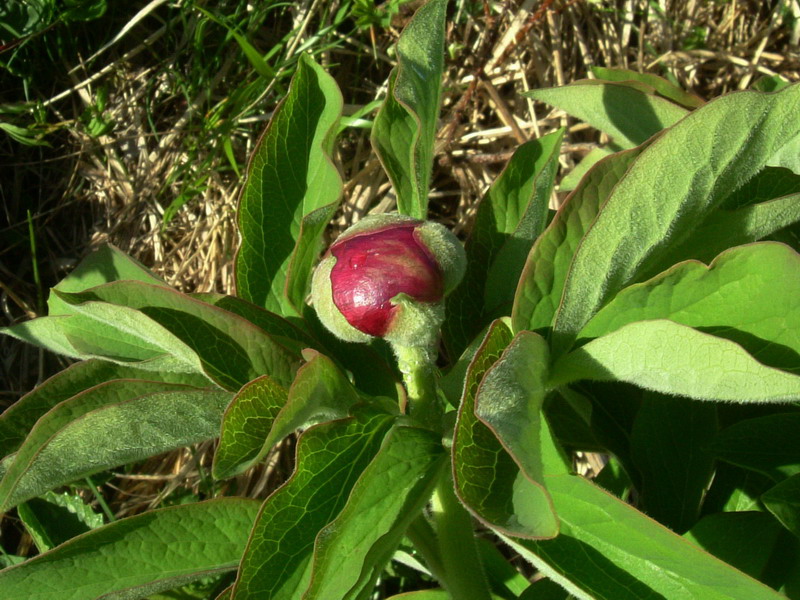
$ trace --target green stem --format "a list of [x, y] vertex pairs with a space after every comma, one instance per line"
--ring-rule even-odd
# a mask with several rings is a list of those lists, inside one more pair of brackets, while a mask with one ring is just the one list
[[408, 538], [421, 556], [429, 570], [431, 575], [438, 581], [444, 581], [446, 577], [445, 571], [441, 556], [437, 538], [433, 529], [424, 516], [420, 515], [412, 522], [406, 532]]
[[434, 363], [435, 355], [433, 348], [422, 346], [408, 346], [392, 345], [398, 361], [398, 366], [403, 376], [408, 398], [408, 405], [407, 412], [422, 425], [439, 432], [441, 428], [441, 421], [443, 414], [443, 408], [436, 392], [437, 388], [436, 375]]
[[435, 529], [438, 537], [441, 557], [445, 572], [445, 580], [441, 582], [454, 599], [463, 600], [490, 600], [491, 596], [488, 584], [475, 540], [471, 517], [455, 496], [452, 475], [448, 470], [441, 478], [434, 494], [432, 510]]

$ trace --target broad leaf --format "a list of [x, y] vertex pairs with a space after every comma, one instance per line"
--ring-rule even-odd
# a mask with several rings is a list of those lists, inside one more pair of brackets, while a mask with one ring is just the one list
[[788, 169], [781, 167], [773, 167], [767, 166], [754, 177], [738, 189], [725, 200], [721, 208], [731, 210], [771, 200], [785, 196], [800, 194], [800, 175]]
[[302, 598], [325, 600], [335, 598], [343, 600], [361, 598], [370, 593], [375, 582], [394, 553], [408, 526], [427, 502], [445, 463], [445, 455], [440, 440], [431, 431], [406, 427], [396, 427], [388, 433], [381, 449], [364, 471], [353, 489], [346, 505], [338, 517], [321, 531], [316, 539], [310, 587]]
[[518, 284], [512, 314], [514, 331], [543, 329], [551, 325], [561, 298], [564, 284], [573, 257], [584, 234], [590, 227], [608, 196], [633, 162], [641, 152], [642, 147], [618, 153], [599, 161], [561, 205], [552, 222], [535, 243], [530, 253]]
[[701, 504], [714, 473], [714, 456], [706, 449], [717, 433], [717, 409], [712, 403], [702, 403], [684, 398], [668, 397], [648, 392], [644, 398], [634, 422], [631, 438], [631, 448], [632, 460], [641, 476], [639, 508], [650, 516], [678, 533], [683, 533], [692, 527], [699, 517]]
[[800, 255], [784, 244], [766, 242], [733, 248], [720, 255], [708, 266], [698, 262], [681, 263], [648, 281], [625, 288], [595, 315], [579, 333], [579, 338], [594, 338], [607, 334], [635, 321], [666, 319], [705, 331], [739, 343], [757, 360], [771, 366], [791, 370], [800, 370], [800, 279]]
[[28, 435], [37, 420], [59, 403], [95, 386], [116, 379], [147, 379], [172, 383], [180, 383], [197, 387], [210, 386], [210, 382], [203, 376], [151, 372], [97, 360], [91, 360], [75, 364], [50, 378], [22, 397], [0, 414], [0, 458], [16, 451]]
[[232, 595], [235, 600], [269, 598], [295, 600], [309, 586], [313, 544], [318, 533], [341, 512], [354, 485], [381, 446], [386, 433], [394, 420], [389, 415], [364, 412], [357, 417], [317, 425], [306, 431], [298, 442], [295, 472], [289, 480], [265, 501], [251, 532]]
[[541, 541], [504, 539], [525, 558], [576, 597], [600, 600], [639, 600], [643, 598], [701, 598], [705, 600], [728, 600], [738, 598], [777, 600], [783, 596], [707, 553], [581, 477], [562, 475], [548, 478], [548, 489], [552, 495], [562, 525], [560, 535], [554, 539]]
[[231, 396], [229, 392], [186, 389], [158, 382], [118, 380], [93, 388], [62, 403], [39, 421], [17, 453], [13, 462], [0, 481], [0, 512], [48, 490], [100, 471], [215, 437], [218, 433], [222, 413]]
[[245, 300], [284, 316], [301, 315], [312, 266], [321, 248], [323, 230], [338, 205], [342, 187], [341, 177], [329, 157], [342, 109], [342, 96], [334, 80], [307, 54], [302, 54], [287, 97], [280, 103], [251, 157], [238, 209], [238, 222], [241, 240], [235, 263], [237, 293]]
[[573, 259], [564, 286], [563, 300], [553, 325], [553, 350], [557, 356], [568, 348], [581, 328], [606, 301], [648, 267], [648, 263], [658, 262], [660, 253], [691, 235], [693, 229], [736, 189], [762, 169], [770, 158], [793, 137], [800, 134], [800, 84], [773, 94], [744, 92], [719, 98], [694, 111], [654, 140], [642, 153], [615, 187], [593, 224], [583, 237]]
[[[490, 329], [472, 361], [468, 370], [454, 434], [453, 449], [453, 469], [456, 493], [461, 501], [477, 518], [498, 530], [525, 537], [552, 537], [558, 533], [558, 522], [553, 512], [548, 495], [542, 486], [523, 473], [492, 432], [475, 414], [475, 403], [481, 392], [481, 387], [492, 367], [500, 360], [501, 354], [511, 341], [510, 331], [498, 320]], [[520, 461], [533, 470], [539, 456], [526, 456]]]
[[[246, 383], [263, 374], [267, 374], [283, 384], [291, 382], [297, 359], [284, 347], [277, 343], [260, 328], [239, 316], [170, 289], [122, 280], [76, 294], [59, 293], [62, 298], [70, 302], [76, 310], [118, 327], [129, 327], [134, 334], [136, 326], [144, 327], [147, 320], [169, 332], [168, 336], [161, 335], [161, 339], [171, 344], [176, 340], [183, 344], [183, 360], [199, 362], [204, 372], [226, 389], [237, 390]], [[116, 316], [129, 313], [133, 316], [140, 315], [131, 323], [117, 321]]]
[[797, 434], [800, 429], [800, 412], [785, 412], [741, 421], [721, 431], [710, 449], [716, 456], [728, 462], [763, 473], [777, 481], [800, 473], [800, 438]]
[[532, 244], [541, 234], [547, 222], [548, 206], [556, 173], [563, 129], [538, 139], [520, 145], [479, 204], [473, 228], [465, 247], [467, 255], [467, 268], [464, 279], [447, 299], [446, 321], [444, 327], [444, 337], [451, 354], [459, 355], [489, 319], [509, 313], [516, 285]]
[[444, 54], [446, 0], [430, 0], [417, 11], [402, 33], [397, 45], [398, 66], [391, 74], [387, 96], [373, 123], [372, 132], [372, 143], [395, 189], [399, 212], [420, 219], [426, 219], [429, 188], [434, 151], [434, 141], [438, 122]]
[[244, 549], [248, 531], [256, 516], [259, 503], [246, 499], [223, 498], [206, 502], [156, 510], [115, 522], [74, 539], [48, 552], [16, 566], [0, 571], [0, 585], [4, 600], [94, 600], [99, 597], [110, 599], [139, 598], [209, 575], [235, 569]]
[[688, 113], [686, 109], [664, 98], [648, 93], [652, 88], [648, 86], [593, 80], [581, 80], [565, 86], [532, 90], [523, 94], [557, 107], [589, 124], [613, 138], [616, 143], [625, 148], [633, 147], [643, 143], [655, 134], [677, 122]]
[[630, 81], [642, 83], [648, 86], [661, 96], [687, 108], [693, 109], [703, 105], [705, 101], [695, 95], [689, 93], [660, 76], [650, 73], [642, 73], [626, 69], [594, 66], [590, 69], [598, 79], [607, 81], [624, 82]]
[[772, 488], [761, 496], [761, 500], [769, 511], [780, 521], [782, 525], [800, 539], [800, 474], [795, 474]]
[[657, 392], [705, 400], [741, 402], [781, 402], [795, 400], [800, 396], [800, 376], [766, 366], [758, 362], [738, 344], [667, 320], [654, 320], [630, 323], [611, 333], [595, 339], [560, 359], [553, 367], [551, 385], [559, 385], [583, 379], [602, 381], [622, 381]]

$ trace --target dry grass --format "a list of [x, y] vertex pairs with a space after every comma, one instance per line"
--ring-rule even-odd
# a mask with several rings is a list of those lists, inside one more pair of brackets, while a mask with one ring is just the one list
[[[233, 292], [232, 258], [237, 242], [235, 211], [241, 180], [222, 154], [213, 154], [197, 136], [198, 116], [209, 115], [229, 98], [224, 83], [238, 52], [225, 55], [211, 78], [218, 83], [189, 99], [175, 94], [180, 85], [170, 54], [158, 45], [165, 29], [142, 17], [98, 66], [70, 65], [73, 86], [47, 107], [58, 120], [76, 124], [103, 84], [110, 90], [105, 114], [118, 125], [111, 134], [92, 137], [81, 127], [65, 127], [54, 136], [52, 150], [19, 152], [5, 142], [7, 165], [0, 188], [9, 222], [7, 231], [20, 231], [24, 186], [39, 181], [32, 217], [36, 233], [41, 286], [32, 285], [31, 255], [23, 239], [0, 251], [3, 308], [8, 319], [16, 321], [41, 312], [44, 290], [94, 247], [108, 240], [140, 260], [180, 290]], [[562, 175], [601, 140], [597, 133], [558, 111], [520, 96], [521, 91], [584, 79], [595, 64], [671, 75], [685, 88], [707, 98], [745, 87], [762, 74], [779, 73], [791, 81], [799, 80], [798, 29], [785, 26], [779, 6], [800, 15], [798, 3], [731, 0], [727, 2], [622, 0], [615, 2], [508, 0], [480, 3], [472, 15], [461, 9], [449, 21], [447, 40], [449, 50], [431, 215], [465, 234], [477, 202], [520, 142], [568, 126], [561, 157]], [[103, 488], [119, 517], [154, 506], [181, 488], [197, 494], [217, 493], [207, 481], [213, 445], [205, 445], [149, 460], [132, 475], [121, 473]], [[407, 15], [402, 12], [390, 29], [339, 36], [338, 45], [320, 55], [342, 87], [350, 111], [370, 102], [385, 85], [391, 66], [391, 48]], [[344, 134], [335, 156], [346, 180], [344, 203], [335, 225], [342, 228], [368, 211], [390, 210], [394, 202], [387, 179], [370, 148], [366, 129], [350, 129]], [[59, 365], [36, 351], [3, 340], [4, 366], [9, 391], [0, 402], [7, 404]], [[257, 104], [229, 127], [232, 150], [240, 166], [279, 97], [275, 88], [265, 90]], [[264, 497], [288, 470], [290, 452], [277, 452], [268, 462], [229, 484], [228, 492]], [[296, 31], [286, 47], [296, 53], [325, 23], [321, 2], [303, 1], [279, 25]], [[165, 227], [162, 222], [168, 201], [190, 190], [196, 192]], [[267, 33], [254, 31], [253, 40], [261, 40]]]

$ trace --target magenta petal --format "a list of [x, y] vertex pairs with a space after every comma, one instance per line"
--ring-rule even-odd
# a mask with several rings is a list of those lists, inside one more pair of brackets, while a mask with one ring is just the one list
[[443, 295], [443, 275], [440, 267], [428, 249], [418, 241], [415, 230], [419, 223], [405, 223], [385, 227], [376, 231], [359, 234], [339, 240], [331, 246], [330, 251], [337, 260], [331, 272], [333, 302], [351, 325], [362, 332], [375, 336], [383, 336], [388, 331], [397, 308], [391, 304], [391, 299], [401, 293], [421, 302], [439, 302]]

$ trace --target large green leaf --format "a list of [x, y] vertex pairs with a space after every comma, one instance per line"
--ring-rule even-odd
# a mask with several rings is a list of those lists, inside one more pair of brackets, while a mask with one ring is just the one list
[[115, 380], [88, 390], [60, 404], [40, 419], [16, 454], [0, 482], [0, 512], [48, 490], [100, 471], [215, 437], [218, 433], [222, 412], [232, 396], [229, 392], [192, 389], [163, 383], [134, 380]]
[[373, 123], [371, 142], [395, 189], [399, 212], [420, 219], [426, 219], [429, 188], [434, 151], [434, 141], [438, 122], [444, 54], [445, 22], [447, 0], [430, 0], [417, 11], [402, 33], [397, 45], [398, 66], [391, 74], [387, 96]]
[[698, 262], [681, 263], [648, 281], [625, 288], [595, 315], [579, 333], [579, 338], [594, 338], [607, 334], [633, 322], [654, 319], [666, 319], [712, 333], [740, 344], [762, 363], [789, 370], [800, 370], [800, 279], [800, 254], [780, 243], [765, 242], [730, 249], [719, 256], [708, 266]]
[[631, 436], [631, 448], [632, 460], [641, 476], [639, 508], [674, 531], [682, 533], [692, 527], [699, 517], [701, 504], [714, 473], [714, 456], [706, 449], [717, 433], [717, 408], [711, 403], [701, 403], [686, 398], [668, 397], [653, 393], [647, 393], [635, 418]]
[[334, 80], [307, 54], [302, 54], [287, 97], [279, 105], [251, 157], [239, 205], [238, 218], [241, 242], [235, 261], [237, 292], [243, 299], [285, 316], [302, 314], [310, 273], [322, 245], [321, 233], [338, 205], [342, 187], [341, 178], [331, 160], [330, 155], [342, 108], [342, 96]]
[[[170, 344], [181, 343], [184, 361], [199, 362], [204, 372], [226, 389], [237, 390], [246, 383], [263, 374], [267, 374], [286, 386], [292, 379], [298, 360], [284, 347], [277, 343], [262, 329], [244, 318], [171, 289], [130, 281], [121, 281], [107, 284], [76, 294], [58, 293], [62, 298], [70, 302], [75, 309], [113, 326], [130, 328], [132, 334], [149, 323], [170, 332], [153, 341], [159, 343], [163, 340]], [[121, 316], [127, 314], [136, 318], [131, 322], [123, 322]]]
[[577, 187], [566, 199], [545, 231], [537, 240], [530, 253], [518, 284], [512, 315], [514, 331], [543, 329], [551, 325], [562, 295], [564, 282], [567, 276], [573, 256], [577, 249], [584, 234], [589, 228], [614, 187], [643, 149], [638, 148], [620, 152], [599, 161], [587, 174]]
[[744, 420], [730, 426], [720, 432], [710, 449], [717, 457], [734, 464], [763, 473], [777, 481], [800, 473], [800, 438], [797, 434], [800, 429], [800, 412], [785, 412]]
[[340, 514], [354, 485], [381, 446], [384, 438], [394, 419], [390, 416], [364, 410], [356, 417], [317, 425], [304, 432], [298, 443], [295, 471], [290, 480], [265, 501], [252, 530], [232, 595], [235, 600], [268, 598], [294, 600], [309, 586], [313, 545], [319, 532]]
[[547, 486], [553, 498], [561, 523], [561, 534], [554, 539], [541, 541], [505, 539], [524, 557], [578, 598], [597, 600], [639, 600], [643, 598], [694, 598], [706, 600], [728, 600], [744, 598], [755, 600], [777, 599], [783, 596], [707, 553], [583, 478], [569, 475], [547, 477]]
[[48, 552], [16, 566], [0, 571], [0, 587], [4, 600], [94, 600], [99, 597], [110, 600], [141, 598], [205, 576], [235, 569], [244, 549], [248, 532], [258, 511], [258, 503], [251, 499], [225, 498], [211, 501], [156, 510], [115, 522], [78, 537]]
[[664, 78], [651, 73], [642, 73], [626, 69], [592, 66], [591, 70], [598, 79], [607, 81], [624, 82], [632, 81], [644, 84], [661, 96], [688, 108], [697, 108], [705, 102], [696, 95], [691, 94]]
[[407, 427], [395, 427], [387, 435], [379, 452], [366, 468], [353, 488], [347, 503], [337, 518], [321, 530], [316, 539], [310, 587], [302, 598], [324, 600], [335, 598], [343, 600], [362, 598], [371, 592], [375, 581], [391, 558], [412, 520], [417, 517], [428, 500], [445, 464], [445, 454], [439, 438], [430, 431]]
[[609, 82], [597, 80], [581, 80], [562, 87], [534, 89], [524, 94], [555, 106], [584, 121], [610, 136], [619, 145], [626, 148], [634, 147], [644, 142], [655, 134], [672, 125], [685, 116], [689, 111], [667, 99], [648, 93], [653, 89], [646, 85], [631, 83]]
[[738, 344], [668, 320], [654, 320], [630, 323], [611, 333], [595, 339], [560, 359], [553, 367], [551, 385], [559, 385], [582, 379], [602, 381], [622, 381], [657, 392], [706, 400], [741, 402], [781, 402], [800, 399], [800, 376], [766, 366], [758, 362]]
[[467, 258], [467, 269], [463, 280], [447, 299], [444, 339], [452, 356], [460, 354], [490, 318], [509, 313], [517, 282], [532, 244], [541, 234], [547, 223], [548, 206], [556, 173], [563, 129], [538, 139], [520, 145], [479, 204], [473, 228], [465, 247]]
[[659, 136], [646, 148], [616, 185], [577, 249], [564, 284], [563, 300], [553, 325], [553, 350], [557, 356], [566, 350], [582, 327], [605, 302], [648, 267], [648, 263], [658, 262], [660, 253], [691, 235], [693, 229], [737, 188], [760, 171], [771, 157], [790, 139], [800, 133], [800, 85], [793, 85], [777, 93], [743, 92], [722, 97], [696, 110]]
[[[510, 332], [502, 322], [496, 321], [487, 333], [468, 370], [454, 434], [453, 449], [453, 470], [456, 493], [463, 504], [480, 520], [499, 530], [526, 537], [552, 537], [558, 533], [558, 523], [547, 494], [542, 485], [524, 473], [504, 448], [490, 428], [475, 415], [475, 404], [491, 368], [501, 360], [501, 354], [511, 342]], [[514, 450], [522, 455], [520, 461], [528, 470], [541, 471], [539, 452], [534, 450], [535, 456], [529, 456], [523, 440], [514, 440]], [[492, 399], [500, 382], [491, 383], [487, 411], [492, 412]], [[498, 408], [494, 420], [501, 421], [504, 415]], [[513, 371], [510, 366], [500, 368], [501, 377], [504, 370]], [[521, 395], [526, 395], [528, 390], [520, 389]]]
[[116, 379], [146, 379], [191, 385], [198, 388], [211, 384], [204, 376], [151, 372], [98, 360], [91, 360], [75, 364], [50, 378], [22, 397], [0, 414], [0, 458], [17, 450], [28, 435], [37, 420], [59, 403], [94, 386]]

